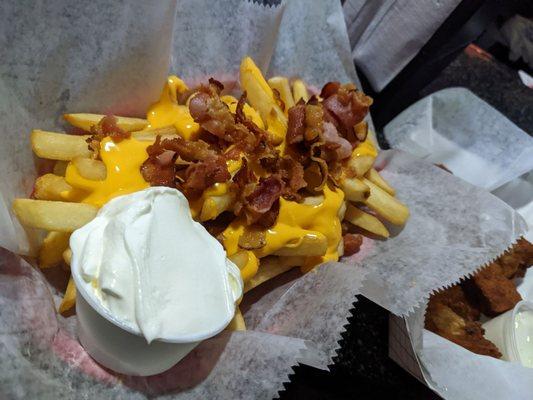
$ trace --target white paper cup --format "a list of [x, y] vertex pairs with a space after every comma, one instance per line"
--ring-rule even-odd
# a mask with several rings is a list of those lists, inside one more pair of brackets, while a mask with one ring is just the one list
[[518, 313], [526, 310], [533, 311], [533, 303], [525, 301], [521, 301], [514, 306], [514, 308], [484, 323], [483, 327], [485, 330], [485, 337], [496, 345], [502, 354], [502, 359], [509, 361], [512, 361], [524, 364], [520, 354], [517, 339], [515, 319]]
[[199, 342], [183, 343], [171, 343], [155, 340], [149, 345], [144, 337], [129, 332], [113, 323], [104, 317], [92, 307], [79, 292], [76, 301], [76, 308], [78, 323], [78, 336], [81, 344], [92, 358], [102, 365], [117, 372], [129, 375], [147, 376], [157, 374], [166, 371], [188, 354]]

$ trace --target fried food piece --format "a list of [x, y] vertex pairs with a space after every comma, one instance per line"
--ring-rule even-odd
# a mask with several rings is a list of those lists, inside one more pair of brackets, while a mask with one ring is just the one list
[[440, 303], [448, 307], [461, 317], [468, 321], [475, 321], [479, 320], [481, 313], [479, 306], [472, 298], [467, 295], [465, 288], [462, 285], [458, 284], [436, 293], [431, 298], [432, 303]]
[[447, 306], [438, 301], [433, 296], [428, 306], [425, 323], [425, 328], [477, 354], [500, 358], [501, 354], [497, 347], [491, 342], [484, 338], [484, 330], [479, 322], [475, 321], [467, 321]]
[[489, 316], [495, 316], [511, 309], [522, 299], [513, 281], [509, 279], [502, 273], [502, 269], [498, 263], [492, 263], [472, 277], [471, 281], [473, 289], [481, 305], [483, 313]]

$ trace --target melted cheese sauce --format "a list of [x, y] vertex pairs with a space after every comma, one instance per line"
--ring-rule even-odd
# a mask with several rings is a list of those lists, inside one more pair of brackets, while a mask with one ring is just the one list
[[[327, 251], [323, 256], [309, 257], [305, 265], [306, 269], [311, 268], [323, 262], [339, 260], [339, 244], [342, 238], [341, 222], [338, 215], [344, 200], [344, 193], [340, 190], [333, 190], [325, 186], [323, 200], [315, 205], [306, 204], [280, 199], [280, 210], [278, 218], [274, 226], [267, 230], [266, 239], [266, 245], [260, 249], [253, 251], [258, 258], [270, 255], [288, 245], [293, 245], [302, 239], [307, 234], [326, 237], [327, 243]], [[245, 228], [241, 220], [235, 220], [223, 233], [223, 245], [230, 256], [239, 250], [238, 243], [239, 237], [245, 232]]]
[[142, 164], [147, 158], [146, 148], [152, 143], [149, 142], [136, 140], [132, 138], [115, 143], [109, 138], [105, 138], [100, 145], [100, 155], [106, 167], [107, 175], [105, 180], [99, 181], [87, 179], [81, 176], [75, 165], [70, 161], [67, 167], [65, 177], [66, 180], [75, 190], [61, 194], [66, 199], [72, 199], [74, 196], [79, 201], [101, 207], [114, 197], [139, 191], [149, 187], [149, 183], [145, 181], [140, 172], [140, 168]]
[[159, 101], [152, 105], [148, 111], [147, 118], [149, 122], [148, 129], [165, 127], [173, 125], [181, 136], [188, 140], [195, 139], [199, 131], [199, 125], [195, 122], [190, 114], [187, 105], [178, 105], [177, 97], [178, 93], [183, 93], [189, 89], [182, 80], [175, 76], [170, 76], [168, 78]]

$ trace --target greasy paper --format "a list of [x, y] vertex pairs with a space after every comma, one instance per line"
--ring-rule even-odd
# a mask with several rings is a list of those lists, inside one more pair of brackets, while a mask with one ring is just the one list
[[[405, 282], [406, 264], [423, 274], [408, 293], [408, 303], [401, 305], [401, 293], [390, 293], [385, 300], [395, 312], [403, 313], [426, 296], [442, 273], [425, 264], [432, 249], [438, 246], [443, 254], [453, 253], [457, 261], [489, 259], [486, 247], [506, 248], [521, 225], [509, 209], [423, 162], [389, 152], [384, 174], [398, 189], [399, 197], [411, 206], [412, 191], [421, 195], [413, 205], [412, 229], [408, 227], [386, 243], [366, 241], [363, 253], [342, 263], [332, 263], [298, 279], [281, 282], [276, 291], [255, 299], [244, 314], [251, 330], [220, 335], [201, 344], [186, 359], [166, 373], [146, 378], [121, 377], [99, 366], [83, 350], [76, 338], [76, 317], [63, 318], [54, 313], [60, 296], [54, 286], [39, 272], [17, 256], [2, 250], [0, 257], [0, 394], [9, 398], [255, 398], [273, 398], [298, 360], [324, 369], [334, 355], [348, 313], [365, 277], [367, 283], [382, 279], [377, 264], [382, 265], [374, 250], [381, 248], [387, 255], [390, 290], [404, 289], [390, 284], [393, 279]], [[13, 198], [29, 196], [36, 172], [28, 135], [32, 128], [59, 130], [64, 127], [60, 117], [63, 112], [93, 112], [140, 116], [157, 97], [170, 71], [193, 83], [212, 75], [228, 84], [235, 83], [241, 56], [252, 55], [266, 73], [303, 77], [314, 88], [333, 78], [343, 81], [355, 79], [340, 2], [330, 1], [291, 0], [273, 8], [238, 0], [215, 2], [206, 0], [158, 1], [157, 5], [140, 1], [114, 1], [71, 2], [54, 0], [30, 5], [13, 0], [1, 4], [0, 15], [7, 23], [0, 25], [0, 132], [2, 136], [0, 190], [0, 246], [20, 255], [31, 251], [30, 241], [9, 210]], [[426, 214], [424, 207], [436, 213], [433, 191], [443, 198], [442, 186], [464, 199], [446, 207], [464, 218], [456, 220], [451, 213], [446, 221]], [[441, 249], [442, 243], [425, 241], [417, 247], [414, 240], [440, 236], [455, 246], [454, 235], [475, 246]], [[490, 228], [497, 238], [480, 236], [474, 228]], [[453, 269], [448, 279], [453, 280], [459, 271]], [[479, 206], [485, 213], [479, 216]]]

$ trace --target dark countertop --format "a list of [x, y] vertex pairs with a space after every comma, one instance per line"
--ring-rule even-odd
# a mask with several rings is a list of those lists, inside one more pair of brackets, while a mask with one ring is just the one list
[[[362, 296], [358, 296], [359, 301], [355, 305], [337, 358], [329, 373], [305, 366], [297, 366], [284, 392], [280, 393], [280, 399], [382, 399], [439, 399], [437, 395], [402, 369], [388, 357], [388, 312]], [[462, 86], [467, 88], [497, 109], [529, 134], [533, 134], [533, 90], [527, 88], [520, 81], [516, 72], [504, 64], [476, 53], [470, 48], [456, 57], [433, 81], [420, 91], [418, 99], [444, 88]]]

